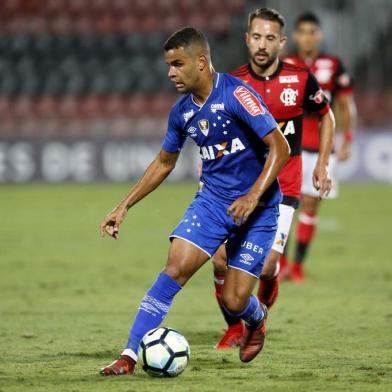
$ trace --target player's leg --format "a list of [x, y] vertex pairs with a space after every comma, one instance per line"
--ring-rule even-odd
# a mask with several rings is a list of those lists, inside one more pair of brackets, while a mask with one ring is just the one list
[[[170, 237], [172, 241], [166, 266], [143, 298], [130, 331], [128, 342], [119, 360], [101, 370], [101, 374], [108, 375], [128, 374], [132, 373], [137, 359], [137, 353], [140, 341], [146, 332], [159, 326], [166, 315], [175, 296], [192, 275], [208, 260], [227, 236], [227, 230], [224, 224], [226, 217], [226, 206], [222, 206], [211, 201], [208, 202], [197, 196], [185, 213], [183, 218], [174, 230]], [[219, 220], [219, 216], [223, 219], [223, 223]]]
[[260, 208], [255, 211], [243, 226], [229, 238], [226, 246], [228, 261], [228, 270], [225, 279], [222, 296], [223, 305], [230, 315], [241, 318], [245, 323], [245, 332], [240, 348], [240, 359], [244, 362], [250, 362], [262, 349], [265, 341], [267, 309], [265, 305], [259, 302], [256, 296], [252, 294], [253, 289], [261, 274], [266, 256], [270, 251], [276, 235], [278, 214], [278, 208]]
[[294, 207], [280, 203], [279, 208], [280, 214], [278, 220], [278, 227], [273, 245], [271, 250], [266, 258], [260, 278], [259, 287], [257, 295], [260, 302], [266, 305], [268, 309], [276, 302], [279, 291], [279, 273], [280, 267], [279, 263], [281, 256], [284, 252], [287, 242], [295, 210]]
[[301, 201], [298, 216], [298, 222], [296, 236], [296, 248], [294, 262], [287, 271], [286, 277], [297, 282], [302, 282], [304, 279], [302, 264], [309, 247], [313, 239], [317, 224], [317, 215], [319, 204], [319, 192], [314, 188], [312, 178], [314, 168], [317, 162], [318, 156], [318, 152], [303, 151], [302, 155], [303, 171], [303, 177], [301, 189]]
[[101, 369], [101, 374], [106, 375], [132, 374], [137, 360], [137, 353], [140, 342], [144, 335], [149, 331], [159, 326], [169, 310], [175, 296], [190, 278], [210, 257], [204, 251], [193, 244], [182, 239], [174, 238], [170, 247], [167, 263], [164, 269], [158, 276], [156, 280], [144, 296], [141, 302], [129, 334], [128, 342], [119, 359], [108, 366]]
[[[281, 254], [283, 254], [287, 241], [295, 209], [291, 206], [280, 204], [279, 209], [278, 227], [275, 238], [274, 244], [265, 261], [260, 278], [259, 286], [257, 296], [260, 302], [270, 308], [276, 301], [279, 291], [279, 282], [278, 278], [279, 270], [279, 262]], [[223, 306], [221, 298], [221, 293], [227, 268], [227, 259], [225, 249], [223, 245], [214, 256], [213, 260], [214, 268], [214, 277], [216, 294], [217, 300], [228, 326], [224, 334], [216, 346], [216, 348], [229, 348], [240, 344], [243, 331], [243, 324], [240, 318], [234, 317], [226, 312]]]
[[215, 348], [220, 349], [224, 349], [239, 346], [243, 337], [244, 329], [243, 322], [239, 317], [235, 317], [229, 314], [225, 311], [222, 300], [222, 294], [225, 277], [227, 270], [227, 258], [225, 245], [221, 245], [215, 254], [213, 258], [214, 278], [215, 294], [218, 305], [220, 308], [228, 327], [227, 328], [223, 336], [216, 345]]
[[[317, 154], [314, 153], [304, 152], [303, 157], [303, 161], [304, 171], [302, 189], [302, 197], [299, 215], [299, 219], [297, 229], [297, 238], [296, 251], [291, 273], [292, 279], [297, 282], [303, 282], [305, 279], [303, 268], [303, 264], [309, 251], [309, 248], [315, 237], [316, 228], [319, 221], [318, 215], [321, 203], [318, 192], [312, 185], [312, 173], [317, 160]], [[336, 198], [338, 193], [338, 184], [336, 174], [337, 159], [335, 154], [331, 154], [328, 170], [332, 181], [332, 188], [327, 198], [332, 199]]]
[[259, 302], [256, 296], [251, 294], [258, 279], [254, 276], [244, 271], [234, 268], [229, 267], [227, 272], [222, 295], [223, 304], [227, 313], [244, 321], [246, 325], [243, 342], [241, 342], [240, 355], [241, 362], [250, 362], [263, 348], [266, 330], [267, 307]]
[[316, 231], [318, 220], [318, 212], [320, 204], [320, 198], [305, 194], [302, 198], [297, 227], [297, 239], [295, 255], [293, 266], [292, 265], [291, 277], [294, 281], [299, 283], [304, 281], [305, 277], [303, 269], [303, 264], [311, 243], [312, 242]]
[[286, 271], [289, 266], [289, 261], [287, 253], [288, 245], [288, 240], [284, 249], [283, 254], [280, 255], [279, 262], [279, 279], [281, 278], [282, 274]]
[[136, 354], [140, 341], [145, 334], [150, 330], [158, 327], [165, 317], [170, 307], [175, 296], [196, 271], [209, 259], [209, 255], [194, 245], [182, 239], [174, 238], [170, 247], [167, 263], [155, 282], [143, 298], [133, 325], [131, 329], [126, 349], [123, 353], [131, 356]]

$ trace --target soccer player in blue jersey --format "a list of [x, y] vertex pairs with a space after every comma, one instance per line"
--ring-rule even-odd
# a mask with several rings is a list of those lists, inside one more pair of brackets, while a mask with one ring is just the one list
[[136, 362], [139, 343], [145, 333], [159, 325], [166, 315], [175, 296], [196, 271], [214, 254], [220, 244], [227, 240], [228, 271], [225, 280], [222, 296], [224, 307], [229, 313], [243, 319], [246, 325], [246, 333], [240, 349], [240, 361], [249, 362], [261, 351], [265, 340], [267, 308], [251, 293], [260, 275], [265, 257], [269, 252], [275, 237], [281, 192], [276, 178], [289, 156], [289, 146], [259, 95], [243, 82], [229, 75], [215, 72], [211, 64], [209, 45], [204, 35], [198, 30], [187, 27], [176, 32], [165, 42], [164, 55], [169, 68], [168, 76], [178, 91], [185, 95], [173, 106], [169, 116], [167, 133], [160, 152], [125, 198], [107, 215], [101, 224], [101, 233], [117, 238], [120, 226], [130, 208], [159, 186], [174, 168], [184, 142], [189, 137], [199, 146], [203, 166], [200, 189], [170, 237], [171, 243], [166, 265], [142, 300], [129, 334], [129, 339], [119, 359], [100, 370], [103, 375], [133, 374]]

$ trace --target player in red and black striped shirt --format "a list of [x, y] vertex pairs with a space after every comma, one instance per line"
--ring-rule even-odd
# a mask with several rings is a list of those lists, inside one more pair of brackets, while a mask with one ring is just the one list
[[[337, 57], [320, 52], [320, 47], [322, 39], [322, 33], [319, 19], [312, 13], [307, 12], [297, 17], [293, 38], [297, 45], [297, 53], [285, 57], [286, 61], [298, 66], [308, 67], [316, 77], [319, 84], [333, 105], [340, 113], [341, 125], [344, 131], [343, 136], [343, 141], [336, 154], [331, 154], [329, 167], [329, 171], [332, 181], [332, 188], [328, 198], [335, 198], [337, 194], [336, 164], [338, 160], [342, 161], [349, 158], [352, 133], [356, 120], [356, 109], [353, 97], [353, 89], [352, 82], [342, 63]], [[304, 118], [302, 143], [303, 151], [302, 157], [303, 161], [303, 178], [301, 203], [297, 233], [297, 243], [294, 264], [283, 274], [297, 282], [302, 282], [305, 278], [303, 268], [303, 262], [310, 244], [313, 239], [318, 219], [317, 215], [321, 199], [312, 184], [312, 172], [319, 149], [319, 120], [313, 114], [309, 113]]]
[[[334, 118], [328, 102], [318, 84], [316, 79], [307, 67], [300, 67], [279, 61], [279, 54], [286, 42], [286, 38], [284, 34], [284, 19], [276, 10], [263, 8], [250, 13], [248, 31], [246, 35], [246, 43], [249, 49], [250, 63], [242, 66], [231, 74], [246, 82], [261, 94], [271, 113], [277, 121], [291, 148], [291, 156], [280, 173], [279, 180], [283, 195], [283, 200], [279, 207], [280, 213], [277, 233], [274, 243], [263, 267], [258, 294], [259, 301], [270, 307], [275, 302], [278, 292], [279, 257], [283, 253], [287, 240], [295, 208], [298, 206], [302, 180], [302, 168], [301, 151], [303, 115], [305, 111], [314, 113], [320, 126], [320, 151], [318, 160], [314, 168], [314, 185], [320, 188], [321, 195], [328, 193], [330, 188], [330, 181], [327, 170], [329, 157], [332, 146], [334, 133]], [[216, 347], [225, 348], [238, 344], [242, 334], [242, 322], [237, 318], [230, 317], [224, 309], [221, 302], [221, 294], [226, 268], [226, 262], [225, 250], [222, 246], [214, 257], [214, 272], [216, 296], [229, 327], [225, 334]], [[245, 243], [243, 252], [244, 262], [249, 262], [246, 247]]]

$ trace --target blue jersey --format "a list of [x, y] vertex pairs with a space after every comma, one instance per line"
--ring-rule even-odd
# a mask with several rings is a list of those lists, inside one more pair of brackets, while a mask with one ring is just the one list
[[[205, 196], [217, 198], [225, 202], [230, 202], [248, 193], [250, 189], [263, 170], [268, 152], [268, 148], [261, 139], [278, 126], [266, 107], [260, 95], [242, 81], [230, 75], [221, 73], [215, 73], [214, 78], [213, 89], [204, 104], [200, 106], [194, 102], [192, 94], [185, 94], [173, 107], [169, 116], [167, 133], [162, 148], [168, 152], [179, 152], [188, 136], [200, 147], [200, 155], [203, 163], [201, 180], [202, 184], [202, 191]], [[276, 179], [260, 200], [265, 206], [277, 206], [281, 200], [281, 192]]]

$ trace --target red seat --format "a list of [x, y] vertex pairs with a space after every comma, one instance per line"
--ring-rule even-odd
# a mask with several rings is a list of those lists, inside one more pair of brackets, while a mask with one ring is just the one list
[[57, 108], [57, 101], [51, 97], [43, 97], [36, 101], [36, 103], [35, 108], [37, 116], [41, 118], [56, 118]]
[[141, 94], [139, 96], [139, 94], [131, 97], [127, 103], [126, 115], [133, 118], [136, 117], [140, 117], [147, 116], [148, 114], [150, 104], [145, 96]]
[[34, 106], [31, 98], [27, 97], [22, 97], [18, 99], [16, 99], [13, 103], [13, 107], [14, 117], [15, 117], [21, 120], [27, 119], [33, 117], [34, 117]]
[[114, 118], [122, 117], [126, 115], [127, 110], [126, 103], [122, 97], [115, 95], [111, 96], [104, 100], [104, 105], [103, 110], [105, 117]]
[[74, 118], [80, 115], [80, 104], [78, 99], [72, 96], [62, 98], [59, 102], [58, 109], [57, 113], [60, 118]]

